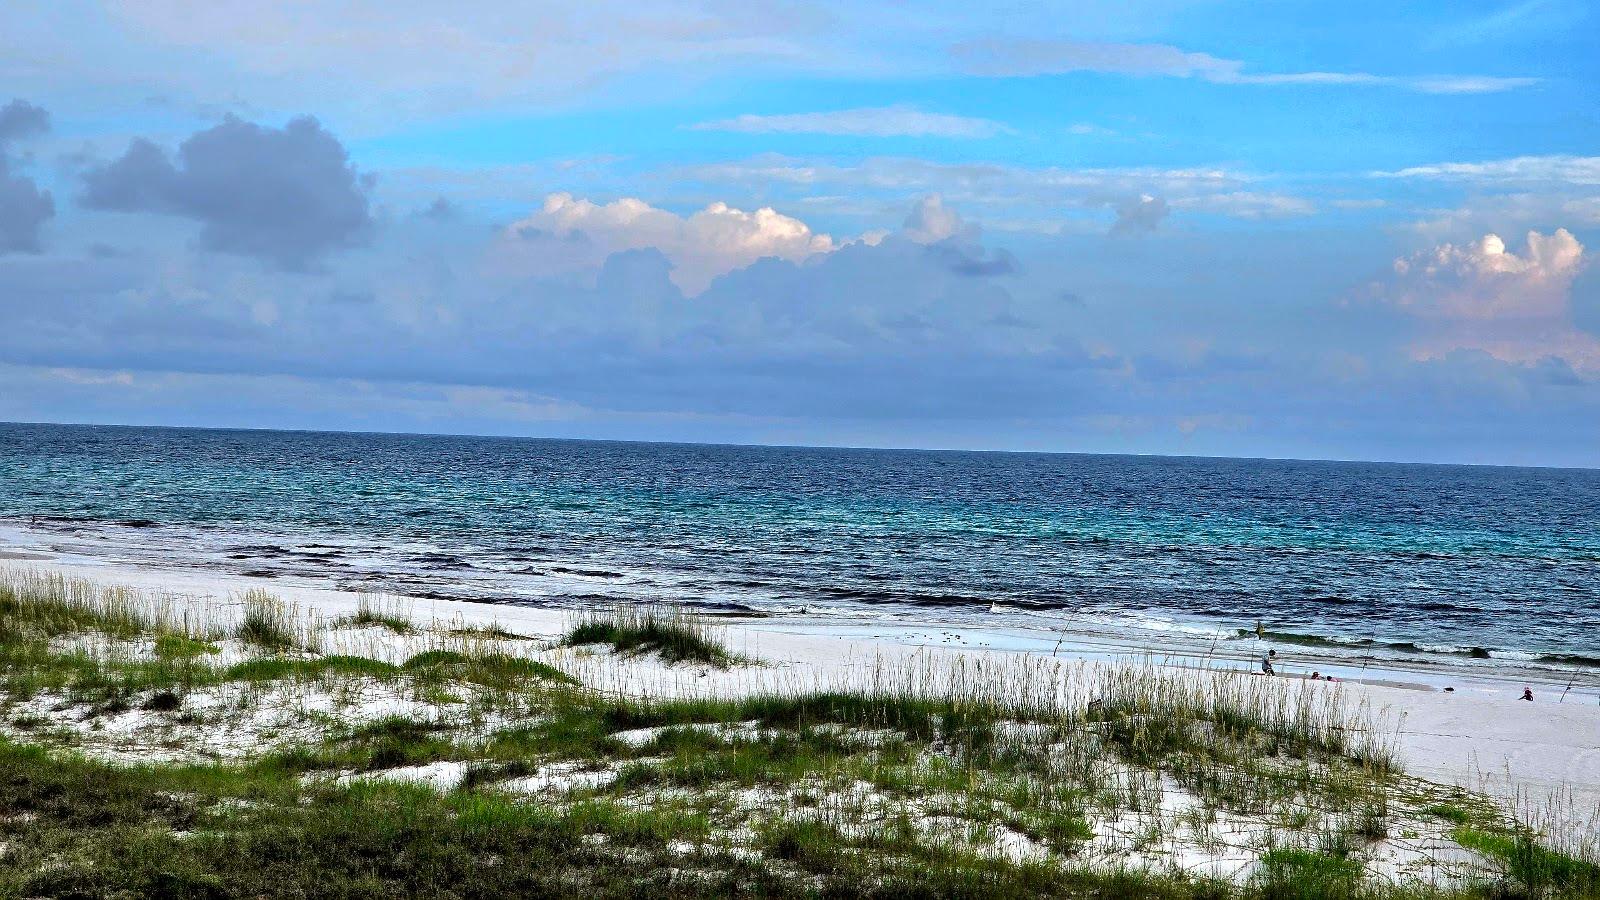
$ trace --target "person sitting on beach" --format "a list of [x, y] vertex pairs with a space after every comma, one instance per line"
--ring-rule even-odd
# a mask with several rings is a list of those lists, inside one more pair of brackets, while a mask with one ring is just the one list
[[1534, 699], [1531, 688], [1525, 687], [1524, 691], [1520, 699], [1526, 701], [1532, 702]]
[[1313, 680], [1321, 680], [1322, 676], [1321, 676], [1319, 671], [1314, 670], [1310, 677], [1312, 681]]
[[1269, 650], [1267, 655], [1261, 660], [1261, 669], [1263, 674], [1270, 676], [1275, 675], [1274, 665], [1274, 661], [1276, 657], [1276, 650]]

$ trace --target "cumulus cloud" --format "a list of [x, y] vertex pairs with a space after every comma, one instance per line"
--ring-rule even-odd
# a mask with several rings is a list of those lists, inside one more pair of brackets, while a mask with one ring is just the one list
[[44, 133], [49, 128], [49, 116], [47, 110], [20, 99], [14, 99], [0, 109], [0, 146], [9, 141]]
[[655, 248], [673, 263], [672, 280], [688, 294], [701, 293], [716, 277], [769, 256], [797, 262], [838, 248], [831, 236], [813, 232], [806, 223], [765, 206], [750, 213], [717, 201], [686, 217], [655, 207], [638, 198], [623, 198], [603, 205], [558, 192], [549, 196], [539, 211], [509, 226], [506, 232], [515, 239], [528, 242], [556, 241], [586, 247], [588, 255], [604, 257], [621, 250]]
[[967, 234], [971, 228], [955, 210], [945, 205], [942, 197], [936, 193], [920, 198], [902, 225], [902, 234], [916, 243], [929, 244], [945, 240], [955, 236]]
[[1109, 231], [1112, 235], [1128, 235], [1154, 231], [1169, 213], [1169, 205], [1164, 199], [1145, 194], [1135, 198], [1131, 198], [1116, 205], [1116, 218]]
[[1075, 40], [990, 38], [957, 43], [950, 50], [960, 66], [969, 74], [996, 77], [1023, 77], [1085, 71], [1140, 76], [1195, 78], [1222, 84], [1290, 85], [1372, 85], [1391, 86], [1426, 94], [1480, 94], [1511, 90], [1539, 83], [1537, 78], [1470, 75], [1388, 76], [1362, 72], [1309, 71], [1274, 73], [1247, 72], [1245, 62], [1157, 43], [1123, 43]]
[[40, 248], [40, 231], [43, 224], [54, 215], [54, 202], [50, 193], [42, 189], [31, 179], [12, 172], [13, 163], [10, 154], [10, 147], [13, 142], [45, 132], [50, 124], [48, 114], [44, 109], [16, 98], [0, 109], [0, 254], [15, 252], [37, 252]]
[[369, 203], [371, 179], [356, 172], [341, 143], [312, 117], [295, 118], [279, 130], [230, 117], [218, 125], [190, 136], [178, 148], [176, 164], [159, 146], [145, 140], [135, 140], [121, 158], [85, 173], [83, 203], [91, 209], [176, 215], [201, 223], [200, 244], [207, 249], [259, 258], [290, 270], [308, 269], [332, 251], [362, 243], [373, 224]]
[[983, 138], [1008, 133], [1012, 130], [1001, 123], [986, 119], [949, 114], [931, 113], [904, 106], [861, 108], [824, 112], [770, 115], [745, 114], [733, 118], [697, 124], [693, 129], [753, 133], [820, 134], [871, 137], [914, 137]]
[[1013, 274], [1021, 268], [1014, 255], [1003, 249], [990, 250], [981, 243], [982, 232], [978, 225], [967, 221], [954, 209], [946, 205], [941, 195], [931, 194], [917, 200], [897, 236], [914, 244], [925, 245], [925, 255], [937, 261], [949, 272], [958, 276], [979, 278]]
[[1384, 291], [1385, 298], [1399, 309], [1426, 323], [1425, 333], [1414, 349], [1421, 357], [1436, 358], [1457, 350], [1478, 350], [1507, 362], [1534, 363], [1554, 356], [1576, 369], [1600, 372], [1600, 339], [1574, 326], [1570, 302], [1573, 282], [1587, 262], [1583, 245], [1565, 228], [1546, 235], [1530, 230], [1523, 253], [1512, 252], [1498, 235], [1489, 234], [1464, 246], [1448, 243], [1394, 261], [1395, 282]]

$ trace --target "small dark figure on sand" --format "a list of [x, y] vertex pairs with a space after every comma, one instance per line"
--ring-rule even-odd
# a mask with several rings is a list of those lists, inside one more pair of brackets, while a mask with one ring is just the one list
[[1531, 688], [1525, 688], [1523, 693], [1520, 699], [1526, 701], [1532, 702], [1534, 699]]

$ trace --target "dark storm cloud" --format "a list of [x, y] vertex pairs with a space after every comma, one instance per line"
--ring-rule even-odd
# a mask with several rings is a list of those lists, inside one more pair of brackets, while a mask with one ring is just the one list
[[40, 249], [39, 232], [43, 223], [54, 215], [54, 203], [48, 191], [43, 191], [30, 179], [9, 174], [6, 160], [0, 156], [0, 253], [13, 252], [35, 252]]
[[12, 252], [37, 252], [40, 248], [39, 232], [43, 223], [54, 215], [54, 202], [49, 192], [41, 189], [32, 179], [13, 173], [10, 152], [11, 142], [46, 132], [49, 126], [48, 113], [43, 109], [18, 98], [0, 108], [0, 254]]
[[260, 258], [292, 271], [312, 267], [331, 251], [360, 244], [374, 225], [369, 201], [370, 179], [355, 172], [341, 143], [312, 117], [298, 117], [279, 130], [230, 117], [217, 126], [190, 136], [178, 149], [176, 165], [162, 149], [147, 141], [137, 139], [120, 159], [85, 173], [83, 201], [88, 208], [111, 211], [160, 213], [186, 217], [202, 224], [201, 244], [208, 249]]
[[987, 277], [1015, 274], [1018, 270], [1018, 264], [1014, 255], [1002, 248], [989, 252], [980, 246], [966, 245], [952, 239], [928, 246], [925, 252], [940, 262], [953, 274], [968, 277]]
[[46, 110], [20, 99], [15, 99], [0, 108], [0, 148], [8, 141], [43, 133], [49, 129], [49, 116]]
[[418, 217], [438, 222], [449, 222], [458, 219], [461, 212], [451, 201], [444, 197], [437, 197], [431, 204], [415, 213]]

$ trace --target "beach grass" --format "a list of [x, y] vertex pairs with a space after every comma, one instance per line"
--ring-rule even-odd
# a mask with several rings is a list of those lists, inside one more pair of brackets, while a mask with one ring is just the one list
[[[223, 613], [182, 615], [140, 595], [39, 578], [0, 583], [0, 896], [679, 896], [1321, 898], [1587, 897], [1600, 888], [1595, 847], [1550, 841], [1532, 814], [1514, 818], [1479, 795], [1414, 779], [1399, 768], [1384, 723], [1334, 685], [1145, 664], [1098, 666], [1029, 658], [1001, 662], [932, 656], [865, 662], [837, 684], [773, 677], [750, 691], [673, 696], [595, 688], [584, 679], [637, 665], [640, 651], [711, 666], [738, 661], [704, 622], [670, 610], [628, 608], [587, 614], [553, 648], [513, 635], [418, 624], [369, 645], [268, 595], [248, 595]], [[1395, 839], [1455, 848], [1478, 863], [1451, 869], [1451, 857], [1385, 858]], [[573, 650], [600, 635], [620, 652], [596, 661]]]
[[588, 611], [564, 634], [563, 643], [568, 646], [607, 644], [620, 653], [656, 653], [665, 661], [698, 663], [726, 669], [742, 660], [728, 650], [705, 619], [674, 605], [628, 602]]
[[396, 635], [405, 635], [413, 633], [414, 627], [409, 613], [401, 602], [396, 599], [374, 594], [362, 593], [357, 596], [357, 612], [343, 619], [339, 620], [337, 624], [357, 627], [377, 627], [385, 629]]

